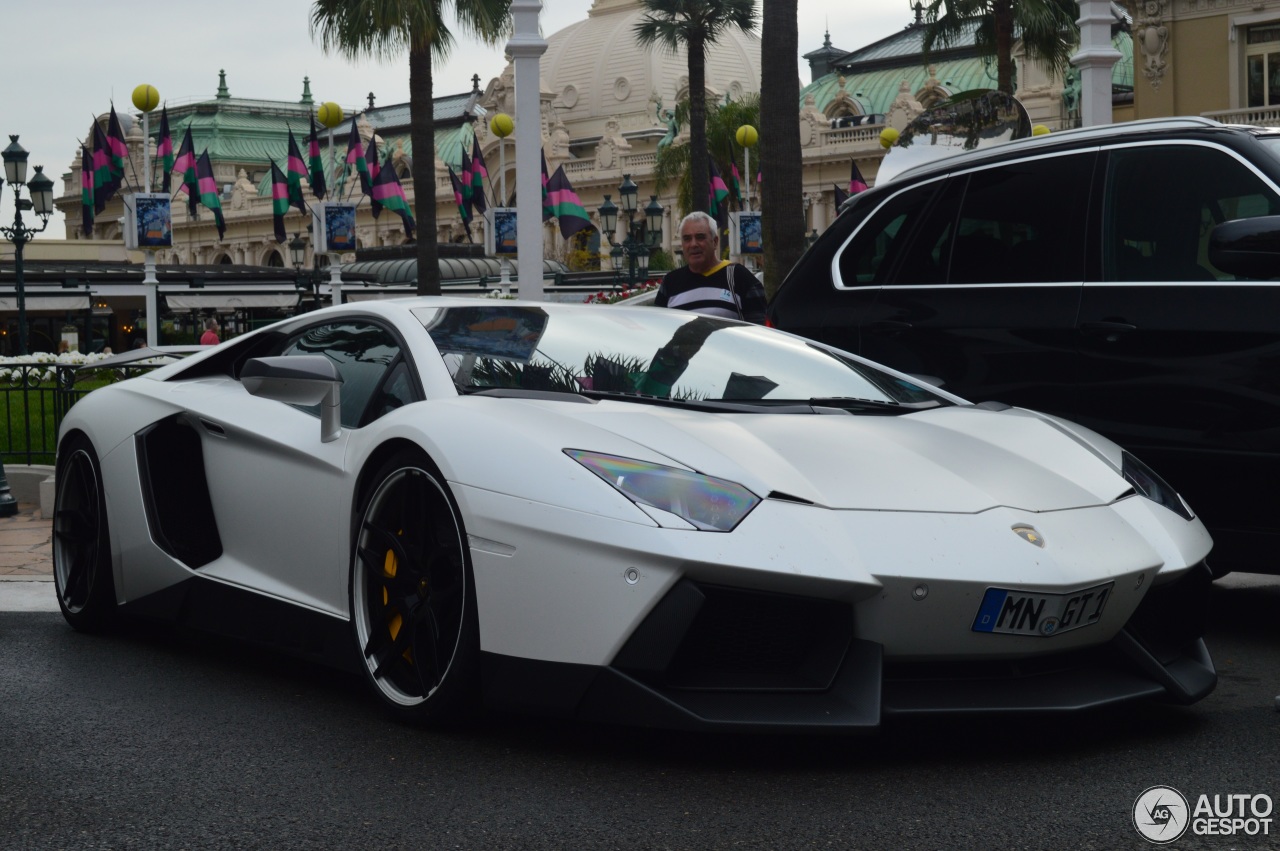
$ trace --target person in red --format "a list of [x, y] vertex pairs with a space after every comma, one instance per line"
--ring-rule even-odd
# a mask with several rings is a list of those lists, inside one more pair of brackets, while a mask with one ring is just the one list
[[720, 259], [718, 227], [714, 219], [705, 212], [695, 211], [681, 221], [679, 231], [686, 265], [671, 271], [664, 277], [654, 301], [655, 306], [688, 310], [710, 315], [743, 320], [759, 324], [764, 323], [766, 304], [764, 290], [758, 278], [745, 266]]
[[217, 320], [213, 317], [205, 318], [204, 325], [205, 329], [200, 339], [200, 345], [218, 345], [221, 341], [218, 333], [219, 327]]

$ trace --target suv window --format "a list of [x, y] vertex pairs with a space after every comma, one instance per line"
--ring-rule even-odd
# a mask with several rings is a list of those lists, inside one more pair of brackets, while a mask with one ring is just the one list
[[1096, 154], [1090, 153], [1048, 157], [1005, 164], [971, 173], [955, 230], [956, 235], [950, 261], [948, 282], [966, 284], [995, 283], [1039, 283], [1083, 281], [1088, 192]]
[[[290, 340], [280, 353], [285, 356], [321, 354], [333, 361], [343, 379], [341, 394], [341, 421], [344, 428], [357, 428], [371, 422], [394, 408], [415, 400], [418, 396], [400, 351], [400, 346], [391, 333], [382, 327], [367, 322], [347, 321], [313, 326]], [[303, 410], [319, 415], [318, 406], [298, 406]]]
[[1200, 145], [1180, 145], [1165, 143], [1160, 146], [1135, 146], [1115, 149], [1109, 152], [1103, 244], [1104, 280], [1126, 282], [1235, 280], [1233, 276], [1214, 268], [1207, 258], [1210, 229], [1226, 220], [1280, 214], [1280, 198], [1253, 170], [1224, 150]]
[[[839, 263], [840, 283], [845, 287], [882, 284], [888, 281], [889, 273], [902, 255], [910, 232], [923, 217], [933, 196], [942, 182], [938, 181], [899, 193], [883, 204], [858, 231], [840, 256]], [[935, 264], [933, 282], [939, 281], [941, 264]], [[925, 258], [917, 258], [917, 263], [923, 263]]]
[[904, 285], [921, 284], [1041, 283], [1083, 280], [1088, 193], [1096, 154], [1089, 152], [999, 164], [900, 193], [882, 206], [855, 235], [838, 261], [844, 286], [884, 284]]

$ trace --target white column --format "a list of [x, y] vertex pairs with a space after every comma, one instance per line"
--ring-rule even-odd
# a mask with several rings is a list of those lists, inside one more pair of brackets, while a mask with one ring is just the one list
[[1112, 21], [1109, 0], [1077, 0], [1080, 11], [1080, 49], [1069, 61], [1079, 69], [1081, 76], [1081, 124], [1085, 127], [1112, 123], [1112, 68], [1122, 55], [1113, 47], [1110, 30]]
[[506, 47], [506, 53], [512, 57], [515, 71], [515, 128], [517, 209], [518, 293], [522, 299], [543, 300], [542, 280], [543, 260], [541, 163], [540, 60], [548, 45], [539, 32], [538, 20], [541, 7], [541, 0], [512, 0], [510, 7], [514, 32]]

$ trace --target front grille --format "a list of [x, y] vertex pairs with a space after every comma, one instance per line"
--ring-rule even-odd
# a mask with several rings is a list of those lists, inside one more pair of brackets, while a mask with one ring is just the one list
[[1186, 574], [1173, 582], [1151, 588], [1125, 627], [1152, 655], [1166, 665], [1181, 655], [1188, 645], [1202, 637], [1208, 625], [1212, 575], [1207, 565], [1201, 563], [1188, 570]]
[[[647, 671], [630, 671], [653, 685], [666, 688], [705, 690], [823, 690], [830, 685], [853, 636], [853, 612], [849, 603], [695, 583], [686, 580], [676, 587], [635, 634], [615, 663], [626, 671], [628, 659], [648, 659]], [[671, 649], [656, 665], [651, 647], [667, 643]], [[644, 626], [661, 623], [663, 635]], [[682, 611], [680, 617], [671, 617], [675, 609]]]

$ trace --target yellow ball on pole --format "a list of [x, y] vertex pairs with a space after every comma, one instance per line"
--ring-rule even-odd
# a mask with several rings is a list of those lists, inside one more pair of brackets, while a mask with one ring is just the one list
[[341, 124], [345, 117], [342, 109], [336, 102], [323, 102], [317, 110], [317, 117], [321, 124], [328, 128], [333, 128]]
[[891, 127], [888, 127], [881, 131], [879, 138], [881, 146], [887, 149], [891, 147], [899, 138], [899, 131]]
[[756, 129], [750, 125], [742, 125], [736, 131], [735, 138], [739, 146], [746, 148], [754, 147], [758, 141], [759, 135]]
[[147, 113], [155, 109], [159, 104], [159, 92], [155, 87], [148, 84], [140, 84], [132, 91], [132, 103], [141, 112]]
[[497, 113], [491, 119], [489, 125], [490, 130], [496, 136], [500, 138], [507, 138], [514, 130], [514, 123], [511, 117], [504, 113]]
[[1037, 124], [1032, 127], [1031, 135], [1034, 136], [1047, 135], [1051, 133], [1050, 128], [1042, 124]]

